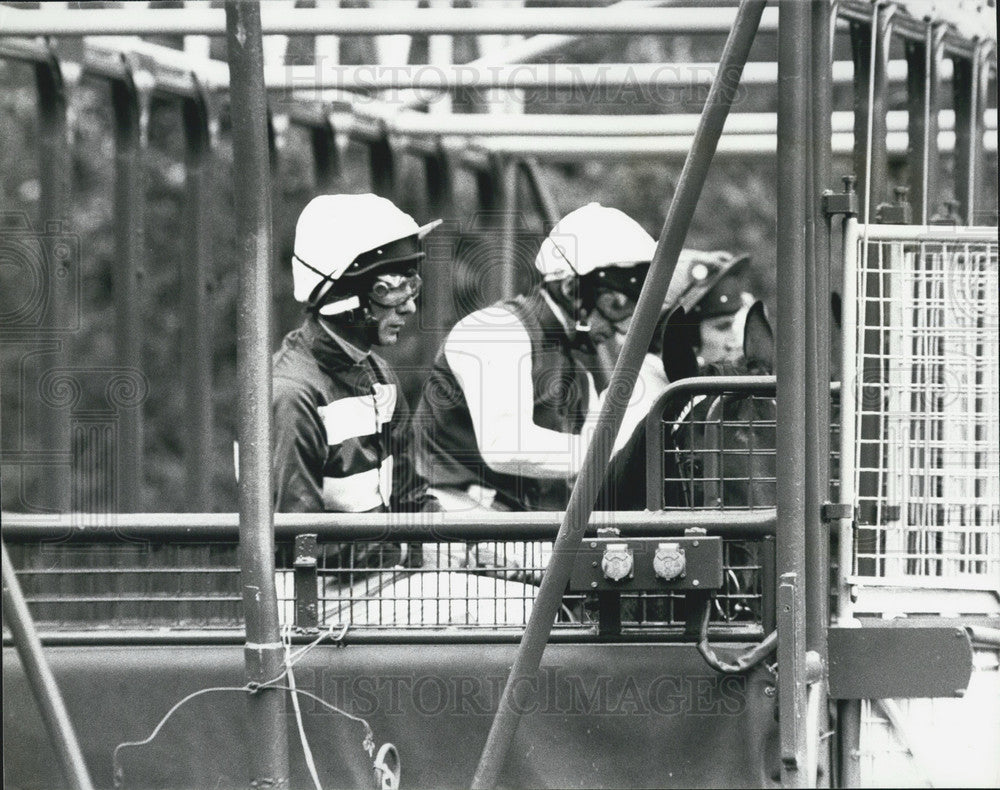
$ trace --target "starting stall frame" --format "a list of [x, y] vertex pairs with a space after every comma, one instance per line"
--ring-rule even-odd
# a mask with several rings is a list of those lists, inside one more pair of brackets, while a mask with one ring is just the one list
[[[167, 743], [208, 760], [222, 752], [240, 755], [255, 782], [291, 777], [285, 691], [329, 706], [325, 672], [338, 669], [336, 682], [389, 676], [401, 664], [423, 691], [450, 692], [443, 741], [434, 739], [427, 698], [418, 691], [395, 719], [377, 708], [393, 701], [352, 687], [355, 708], [375, 698], [379, 730], [410, 751], [374, 759], [379, 781], [397, 781], [400, 755], [420, 784], [650, 784], [857, 785], [882, 783], [916, 767], [916, 781], [935, 777], [923, 727], [934, 714], [958, 722], [993, 692], [1000, 619], [1000, 495], [996, 228], [932, 227], [930, 221], [996, 220], [983, 195], [990, 141], [989, 86], [996, 78], [996, 41], [966, 39], [942, 21], [914, 19], [892, 3], [746, 1], [710, 16], [685, 8], [525, 9], [416, 9], [392, 15], [395, 33], [723, 32], [729, 36], [702, 114], [690, 136], [614, 142], [585, 136], [600, 124], [582, 120], [575, 141], [521, 120], [491, 135], [462, 116], [369, 114], [352, 107], [350, 129], [314, 103], [294, 103], [287, 119], [310, 130], [318, 190], [335, 183], [347, 134], [367, 145], [373, 190], [395, 198], [402, 150], [424, 158], [430, 202], [443, 213], [455, 208], [454, 170], [468, 167], [478, 175], [483, 208], [499, 209], [504, 295], [515, 292], [513, 221], [521, 177], [547, 223], [558, 217], [531, 153], [563, 155], [683, 151], [687, 160], [611, 388], [630, 392], [712, 157], [743, 150], [778, 152], [778, 282], [777, 376], [764, 388], [776, 398], [776, 506], [743, 512], [590, 513], [624, 406], [609, 397], [567, 512], [466, 517], [274, 517], [269, 492], [270, 235], [269, 168], [278, 129], [266, 93], [291, 78], [262, 63], [262, 34], [386, 34], [387, 16], [368, 9], [269, 9], [236, 2], [223, 9], [24, 11], [0, 8], [0, 55], [34, 64], [38, 93], [43, 221], [68, 216], [67, 74], [51, 44], [17, 37], [152, 34], [229, 35], [231, 77], [208, 62], [202, 76], [183, 65], [149, 73], [163, 52], [144, 44], [145, 60], [85, 46], [79, 71], [108, 81], [115, 114], [116, 358], [128, 370], [141, 371], [138, 303], [143, 225], [142, 155], [152, 92], [179, 100], [184, 129], [189, 257], [185, 267], [186, 478], [194, 509], [208, 510], [208, 450], [212, 437], [208, 189], [218, 91], [230, 89], [236, 151], [240, 239], [247, 250], [240, 290], [240, 514], [128, 514], [141, 506], [143, 423], [127, 396], [115, 426], [116, 470], [54, 455], [44, 496], [55, 517], [4, 513], [4, 608], [21, 662], [5, 661], [5, 681], [28, 725], [11, 729], [23, 754], [45, 742], [27, 694], [35, 695], [70, 786], [141, 781], [160, 787], [177, 780], [154, 752], [129, 764], [121, 741], [149, 730], [183, 690], [226, 685], [251, 700], [246, 717], [239, 697], [185, 721]], [[496, 540], [501, 533], [519, 557], [520, 582], [468, 573], [460, 596], [441, 595], [441, 574], [393, 573], [338, 587], [337, 546], [379, 538], [427, 542]], [[722, 133], [740, 76], [766, 71], [746, 58], [758, 30], [778, 34], [776, 138], [732, 145]], [[844, 307], [838, 502], [830, 497], [829, 302], [833, 217], [844, 217]], [[833, 80], [850, 71], [854, 93], [854, 191], [831, 192]], [[909, 189], [917, 226], [899, 189], [890, 204], [888, 84], [906, 73]], [[53, 292], [40, 331], [3, 326], [5, 339], [46, 339], [48, 385], [70, 370], [60, 332], [71, 324], [72, 294]], [[733, 622], [742, 566], [721, 537], [764, 541], [761, 622]], [[76, 420], [54, 401], [36, 414], [50, 448], [102, 440], [108, 426]], [[951, 73], [956, 201], [940, 216], [942, 82]], [[355, 718], [330, 771], [343, 784], [370, 781], [374, 743], [366, 721], [362, 749], [353, 748]], [[625, 593], [577, 562], [586, 553], [596, 564], [659, 560], [655, 575], [644, 565]], [[70, 499], [70, 474], [110, 474], [107, 501], [76, 509]], [[688, 609], [694, 586], [721, 590], [699, 633]], [[8, 740], [9, 770], [52, 787], [60, 778], [46, 761], [18, 768]], [[131, 711], [86, 688], [109, 688], [122, 667], [123, 696], [146, 701]], [[852, 69], [834, 68], [834, 32], [847, 26]], [[550, 709], [531, 708], [520, 694], [548, 680]], [[522, 580], [544, 566], [532, 543], [556, 541], [540, 585]], [[547, 768], [512, 755], [525, 737], [538, 744]], [[744, 654], [735, 671], [708, 646], [708, 637]], [[967, 708], [921, 707], [926, 698], [962, 697], [970, 686]], [[486, 745], [481, 755], [453, 746], [467, 727]], [[420, 76], [404, 68], [379, 88], [412, 87]], [[677, 555], [691, 558], [691, 574], [663, 580]], [[830, 611], [831, 536], [837, 548], [835, 619]], [[303, 746], [331, 736], [313, 723], [300, 729]], [[444, 773], [422, 756], [443, 750], [456, 757]], [[642, 584], [657, 585], [672, 608], [659, 610]], [[302, 657], [298, 692], [291, 671], [292, 644]], [[475, 686], [476, 667], [487, 667], [493, 687]], [[664, 129], [641, 120], [629, 129], [658, 136]], [[195, 764], [182, 781], [197, 784], [209, 777]], [[892, 41], [903, 41], [905, 62], [890, 60]], [[313, 75], [312, 89], [326, 91], [334, 77]], [[226, 733], [199, 746], [206, 724]], [[587, 590], [596, 591], [596, 617], [587, 619]], [[308, 74], [294, 73], [295, 91], [309, 89]], [[110, 610], [115, 629], [93, 628]], [[434, 86], [469, 78], [455, 70]], [[624, 741], [611, 736], [629, 713]], [[211, 776], [241, 786], [245, 775]], [[607, 665], [624, 668], [603, 686]], [[118, 382], [134, 396], [142, 381]], [[447, 294], [442, 276], [427, 292]], [[893, 752], [889, 730], [907, 742]], [[234, 551], [242, 545], [242, 588]], [[39, 642], [32, 619], [47, 626]], [[441, 672], [450, 660], [465, 672]]]

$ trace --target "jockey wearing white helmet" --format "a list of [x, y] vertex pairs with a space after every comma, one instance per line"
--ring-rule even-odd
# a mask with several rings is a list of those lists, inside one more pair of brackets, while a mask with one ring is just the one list
[[637, 222], [616, 209], [591, 203], [564, 216], [542, 243], [534, 263], [543, 281], [528, 293], [469, 314], [453, 328], [438, 355], [422, 393], [415, 420], [419, 436], [418, 471], [426, 477], [445, 507], [475, 507], [475, 503], [516, 510], [562, 510], [580, 468], [601, 403], [592, 373], [594, 349], [622, 330], [630, 318], [657, 244]]
[[326, 195], [315, 198], [304, 208], [297, 223], [292, 268], [295, 298], [307, 307], [304, 323], [285, 337], [273, 360], [273, 415], [275, 504], [277, 512], [347, 512], [437, 510], [437, 506], [424, 481], [414, 473], [409, 410], [394, 372], [371, 348], [395, 344], [408, 316], [416, 312], [415, 299], [420, 289], [419, 264], [423, 258], [422, 239], [437, 223], [421, 226], [385, 198], [369, 195]]

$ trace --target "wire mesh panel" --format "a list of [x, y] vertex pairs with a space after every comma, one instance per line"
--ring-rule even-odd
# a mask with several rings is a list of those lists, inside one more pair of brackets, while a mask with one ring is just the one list
[[995, 591], [1000, 583], [1000, 373], [997, 229], [912, 228], [903, 226], [863, 226], [851, 223], [845, 249], [844, 406], [841, 457], [844, 497], [854, 505], [857, 521], [850, 575], [855, 583]]
[[89, 544], [23, 544], [10, 546], [11, 557], [32, 615], [43, 630], [194, 628], [242, 627], [243, 613], [236, 545], [232, 542], [158, 543], [144, 541]]
[[696, 381], [657, 404], [661, 416], [657, 422], [659, 455], [653, 485], [658, 487], [649, 503], [657, 509], [749, 509], [774, 506], [776, 499], [775, 457], [776, 421], [774, 386], [745, 385], [735, 376], [719, 382], [708, 379], [697, 380], [713, 383], [712, 389], [697, 387]]

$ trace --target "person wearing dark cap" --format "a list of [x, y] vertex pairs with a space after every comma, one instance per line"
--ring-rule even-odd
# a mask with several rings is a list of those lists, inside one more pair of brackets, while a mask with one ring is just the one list
[[690, 329], [689, 341], [698, 358], [699, 367], [737, 363], [742, 352], [743, 328], [746, 315], [754, 300], [745, 279], [750, 258], [746, 255], [735, 256], [724, 252], [691, 255], [687, 261], [680, 260], [665, 303], [665, 314], [679, 307], [684, 309], [684, 325]]

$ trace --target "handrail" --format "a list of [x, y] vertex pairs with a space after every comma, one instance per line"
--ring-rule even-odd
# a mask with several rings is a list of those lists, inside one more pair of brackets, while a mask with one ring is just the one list
[[[621, 34], [690, 33], [728, 34], [736, 18], [737, 8], [716, 8], [709, 14], [698, 8], [560, 8], [557, 14], [546, 8], [398, 9], [389, 14], [377, 9], [355, 8], [326, 9], [298, 8], [293, 10], [265, 6], [261, 11], [263, 35], [323, 34], [328, 35], [459, 34], [617, 33]], [[161, 34], [222, 35], [225, 31], [223, 10], [214, 8], [154, 9], [141, 8], [81, 9], [57, 15], [41, 10], [19, 10], [6, 7], [0, 9], [0, 36], [156, 35]], [[777, 13], [772, 11], [762, 21], [761, 30], [775, 32], [777, 25]]]
[[[319, 541], [411, 540], [432, 541], [467, 540], [554, 540], [563, 516], [561, 512], [511, 513], [475, 511], [467, 513], [305, 514], [274, 514], [275, 540], [288, 541], [303, 533], [315, 533]], [[56, 541], [118, 543], [133, 540], [203, 542], [239, 539], [239, 526], [237, 513], [191, 513], [67, 514], [56, 517], [3, 512], [2, 538], [11, 544]], [[602, 511], [592, 513], [586, 533], [592, 536], [603, 527], [615, 527], [631, 537], [682, 535], [686, 529], [703, 528], [709, 533], [731, 537], [762, 537], [774, 533], [775, 513], [773, 507], [753, 510], [720, 510], [647, 512]]]

